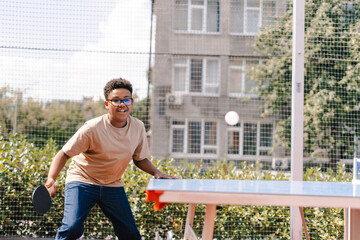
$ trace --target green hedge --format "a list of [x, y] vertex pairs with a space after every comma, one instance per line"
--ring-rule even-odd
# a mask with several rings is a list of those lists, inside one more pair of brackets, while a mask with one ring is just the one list
[[[31, 203], [31, 192], [39, 184], [44, 183], [51, 161], [57, 150], [55, 142], [51, 141], [42, 148], [38, 148], [24, 138], [19, 136], [6, 139], [0, 138], [0, 174], [1, 178], [0, 193], [0, 236], [54, 237], [62, 219], [65, 170], [61, 172], [58, 180], [60, 184], [59, 192], [53, 199], [53, 204], [50, 212], [42, 216], [34, 212]], [[214, 235], [214, 239], [290, 239], [290, 211], [288, 207], [237, 206], [218, 206]], [[137, 224], [144, 239], [154, 239], [157, 234], [164, 239], [171, 233], [174, 239], [182, 239], [186, 217], [187, 209], [186, 204], [168, 204], [162, 211], [152, 211], [153, 203], [145, 202], [145, 188], [151, 176], [141, 171], [132, 164], [128, 168], [123, 178]], [[197, 164], [184, 163], [177, 167], [171, 159], [152, 159], [153, 163], [163, 172], [183, 178], [232, 179], [289, 180], [289, 175], [285, 173], [260, 171], [261, 166], [242, 163], [240, 167], [236, 167], [224, 160], [213, 163], [211, 167], [204, 168], [200, 160]], [[311, 239], [342, 239], [344, 232], [343, 209], [305, 208], [304, 212]], [[84, 237], [90, 239], [114, 238], [112, 226], [99, 208], [95, 207], [91, 212], [86, 220]], [[342, 165], [336, 173], [329, 169], [325, 173], [318, 168], [308, 168], [304, 174], [304, 181], [351, 181], [351, 173], [347, 173]], [[196, 208], [196, 214], [194, 222], [194, 229], [200, 236], [205, 207], [201, 205]]]

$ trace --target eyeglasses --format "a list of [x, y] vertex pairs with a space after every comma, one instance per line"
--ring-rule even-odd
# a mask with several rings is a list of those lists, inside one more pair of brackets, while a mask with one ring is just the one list
[[132, 104], [133, 100], [132, 98], [128, 98], [126, 99], [122, 99], [124, 100], [118, 99], [109, 99], [108, 101], [112, 103], [113, 106], [117, 107], [121, 105], [121, 103], [124, 103], [124, 105], [128, 106]]

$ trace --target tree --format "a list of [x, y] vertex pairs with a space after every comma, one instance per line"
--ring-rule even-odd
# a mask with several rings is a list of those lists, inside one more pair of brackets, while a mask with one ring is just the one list
[[15, 133], [26, 136], [28, 140], [36, 144], [36, 146], [44, 146], [49, 139], [54, 139], [60, 148], [76, 131], [85, 121], [97, 116], [103, 115], [106, 111], [102, 100], [95, 101], [90, 99], [83, 99], [83, 101], [52, 101], [42, 102], [29, 98], [25, 99], [20, 91], [14, 93], [11, 89], [5, 87], [0, 89], [0, 135], [7, 139]]
[[146, 112], [148, 108], [147, 105], [147, 98], [141, 99], [139, 99], [135, 94], [134, 97], [134, 104], [131, 115], [139, 119], [145, 124], [147, 120], [148, 116], [148, 113]]
[[8, 87], [4, 87], [0, 88], [0, 135], [8, 136], [12, 134], [13, 128], [13, 121], [14, 111], [11, 110], [12, 106], [14, 106], [15, 102], [15, 98], [10, 94], [10, 91]]
[[[85, 98], [81, 101], [58, 101], [54, 100], [43, 102], [37, 101], [32, 98], [25, 99], [20, 91], [14, 93], [7, 86], [0, 89], [0, 135], [8, 139], [15, 133], [26, 136], [28, 140], [32, 142], [39, 147], [43, 146], [51, 139], [55, 141], [59, 147], [63, 146], [84, 122], [93, 118], [107, 113], [103, 99], [94, 100]], [[134, 95], [135, 100], [132, 115], [143, 121], [146, 119], [145, 113], [146, 109], [146, 99], [142, 100], [138, 100], [138, 96]]]
[[[326, 1], [316, 0], [306, 1], [305, 20], [305, 61], [304, 112], [304, 155], [312, 158], [325, 157], [329, 159], [329, 163], [334, 164], [342, 158], [350, 158], [354, 152], [354, 134], [359, 137], [360, 127], [358, 123], [360, 95], [359, 88], [359, 39], [356, 39], [360, 17], [359, 4], [354, 2], [333, 0]], [[258, 69], [256, 89], [264, 103], [264, 116], [275, 115], [279, 118], [276, 134], [279, 143], [288, 149], [290, 148], [291, 117], [291, 86], [292, 26], [292, 6], [279, 20], [278, 25], [265, 29], [256, 37], [255, 48], [258, 52], [269, 59]]]

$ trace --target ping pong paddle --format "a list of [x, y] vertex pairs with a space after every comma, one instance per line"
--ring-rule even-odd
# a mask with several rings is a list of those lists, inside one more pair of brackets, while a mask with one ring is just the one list
[[49, 193], [47, 189], [44, 185], [40, 185], [33, 191], [32, 196], [32, 202], [36, 212], [43, 215], [44, 214], [49, 211], [49, 210], [51, 206], [51, 198]]

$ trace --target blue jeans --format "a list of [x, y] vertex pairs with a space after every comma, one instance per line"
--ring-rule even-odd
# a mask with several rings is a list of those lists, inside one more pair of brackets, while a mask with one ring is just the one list
[[123, 187], [108, 187], [88, 184], [80, 182], [71, 182], [66, 184], [65, 189], [65, 199], [64, 216], [62, 221], [62, 225], [57, 232], [56, 239], [76, 239], [81, 237], [84, 231], [84, 222], [91, 208], [97, 203], [105, 214], [110, 220], [114, 227], [115, 235], [121, 240], [142, 239], [136, 226], [128, 200]]

